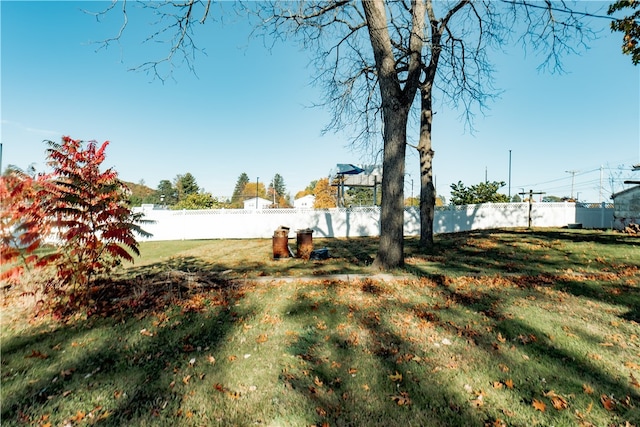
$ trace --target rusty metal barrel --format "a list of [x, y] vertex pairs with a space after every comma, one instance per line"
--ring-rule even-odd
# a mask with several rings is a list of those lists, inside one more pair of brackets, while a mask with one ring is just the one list
[[288, 245], [288, 241], [289, 227], [281, 226], [275, 230], [272, 239], [273, 259], [287, 258], [291, 257], [290, 252]]
[[296, 230], [297, 237], [296, 241], [297, 245], [297, 257], [307, 260], [310, 258], [310, 255], [313, 250], [313, 237], [312, 239], [313, 230], [307, 228], [307, 229]]

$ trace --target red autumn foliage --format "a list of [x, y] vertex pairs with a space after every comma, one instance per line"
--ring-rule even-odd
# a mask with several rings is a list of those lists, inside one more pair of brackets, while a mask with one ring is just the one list
[[[95, 141], [84, 142], [65, 136], [60, 144], [48, 140], [48, 164], [53, 170], [51, 174], [33, 177], [17, 171], [3, 177], [0, 186], [3, 208], [6, 215], [2, 222], [2, 264], [14, 264], [4, 271], [0, 279], [17, 278], [25, 268], [51, 265], [55, 267], [57, 281], [64, 286], [87, 288], [95, 275], [109, 270], [121, 260], [133, 261], [133, 254], [140, 255], [135, 234], [150, 236], [139, 226], [144, 222], [139, 214], [132, 214], [126, 198], [128, 189], [118, 178], [117, 172], [111, 168], [104, 171], [100, 170], [109, 141], [99, 144]], [[36, 255], [47, 240], [54, 243], [53, 252]]]

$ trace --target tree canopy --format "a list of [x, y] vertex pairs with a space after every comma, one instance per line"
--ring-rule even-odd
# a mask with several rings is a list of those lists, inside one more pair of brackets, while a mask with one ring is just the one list
[[[488, 53], [516, 40], [543, 54], [542, 68], [560, 69], [562, 55], [573, 53], [594, 35], [582, 18], [589, 15], [572, 9], [564, 2], [521, 0], [462, 0], [450, 1], [416, 0], [411, 2], [375, 0], [324, 0], [299, 2], [279, 1], [238, 3], [243, 11], [260, 20], [254, 34], [270, 44], [278, 40], [298, 40], [313, 57], [314, 82], [324, 87], [324, 101], [318, 103], [330, 109], [332, 116], [326, 130], [350, 130], [353, 143], [368, 145], [375, 151], [382, 145], [383, 163], [380, 240], [375, 266], [382, 269], [398, 267], [404, 263], [404, 184], [406, 152], [408, 145], [417, 150], [420, 161], [420, 242], [427, 247], [433, 245], [433, 221], [436, 197], [432, 169], [434, 153], [432, 146], [433, 99], [460, 109], [463, 117], [470, 124], [475, 108], [483, 109], [497, 93], [493, 86], [493, 70]], [[152, 41], [164, 38], [169, 51], [166, 57], [139, 66], [161, 78], [160, 67], [169, 64], [180, 54], [190, 67], [197, 49], [193, 35], [195, 26], [211, 17], [211, 1], [187, 0], [183, 2], [163, 2], [153, 6], [153, 11], [167, 22], [165, 29], [149, 36]], [[408, 120], [412, 111], [417, 114], [418, 134], [408, 139], [408, 131], [415, 131]]]
[[611, 30], [623, 33], [622, 53], [630, 56], [634, 65], [640, 64], [640, 10], [636, 10], [640, 8], [640, 1], [636, 0], [617, 0], [608, 8], [608, 14], [613, 16], [616, 12], [628, 9], [635, 10], [633, 13], [627, 16], [614, 20], [611, 24]]
[[461, 205], [487, 203], [505, 203], [509, 202], [508, 196], [497, 192], [500, 188], [506, 185], [505, 182], [491, 181], [493, 182], [482, 182], [467, 188], [460, 180], [457, 184], [451, 184], [451, 203], [455, 205]]

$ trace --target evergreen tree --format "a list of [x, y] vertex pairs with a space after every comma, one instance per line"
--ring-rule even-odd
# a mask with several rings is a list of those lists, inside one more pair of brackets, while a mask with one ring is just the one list
[[274, 202], [277, 207], [282, 207], [288, 205], [287, 200], [288, 198], [286, 194], [286, 186], [283, 177], [279, 174], [277, 172], [268, 187], [267, 194]]
[[231, 207], [235, 208], [239, 208], [243, 207], [243, 200], [242, 195], [246, 185], [249, 183], [249, 178], [247, 174], [243, 172], [238, 178], [231, 200]]
[[178, 201], [182, 201], [188, 196], [192, 194], [197, 194], [200, 190], [195, 178], [191, 173], [187, 172], [186, 174], [182, 175], [177, 175], [174, 181], [175, 185], [178, 195]]
[[178, 202], [177, 195], [177, 190], [169, 180], [161, 180], [158, 186], [156, 191], [157, 197], [157, 202], [164, 205], [168, 206], [172, 206]]

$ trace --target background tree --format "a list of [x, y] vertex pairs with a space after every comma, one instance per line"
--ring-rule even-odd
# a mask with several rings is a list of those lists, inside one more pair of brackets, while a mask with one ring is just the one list
[[176, 188], [178, 196], [178, 202], [183, 200], [190, 195], [198, 193], [200, 189], [197, 183], [195, 177], [191, 173], [187, 172], [186, 174], [182, 175], [177, 175], [174, 180], [174, 187]]
[[183, 209], [188, 210], [211, 209], [217, 209], [221, 208], [225, 206], [225, 204], [212, 196], [211, 193], [199, 192], [201, 193], [190, 194], [171, 208], [176, 210]]
[[140, 183], [122, 182], [126, 185], [130, 192], [129, 201], [131, 206], [140, 206], [143, 204], [148, 204], [159, 203], [159, 199], [157, 196], [156, 191], [146, 186], [142, 180]]
[[460, 180], [457, 184], [451, 184], [451, 203], [455, 205], [461, 205], [487, 203], [506, 203], [510, 201], [507, 195], [496, 193], [500, 188], [506, 185], [505, 182], [499, 182], [495, 181], [491, 182], [482, 182], [476, 185], [467, 188]]
[[640, 62], [640, 11], [635, 9], [640, 9], [640, 1], [636, 0], [617, 0], [608, 8], [608, 15], [613, 15], [617, 12], [625, 9], [629, 9], [635, 10], [631, 15], [626, 16], [622, 18], [616, 19], [611, 23], [611, 30], [624, 33], [622, 47], [623, 54], [630, 55], [634, 66]]
[[160, 203], [166, 206], [172, 206], [178, 202], [178, 195], [177, 190], [172, 183], [168, 180], [161, 180], [157, 188], [156, 193], [156, 203]]
[[[242, 205], [243, 206], [245, 200], [251, 199], [255, 199], [256, 196], [264, 199], [268, 199], [266, 188], [264, 183], [260, 182], [256, 184], [256, 182], [248, 182], [244, 187], [241, 195]], [[257, 191], [255, 190], [257, 185]]]
[[46, 205], [51, 187], [48, 176], [40, 174], [38, 175], [26, 173], [19, 169], [9, 166], [0, 177], [0, 207], [2, 214], [0, 221], [0, 264], [3, 268], [0, 272], [0, 280], [5, 280], [11, 283], [16, 283], [25, 270], [31, 271], [40, 259], [38, 251], [51, 231], [51, 220], [46, 214]]
[[286, 191], [286, 186], [283, 178], [280, 174], [276, 173], [273, 178], [269, 185], [267, 192], [267, 197], [274, 201], [274, 207], [285, 207], [289, 206], [288, 198]]
[[318, 182], [318, 180], [312, 180], [307, 186], [305, 189], [297, 192], [294, 198], [298, 199], [307, 195], [312, 195], [314, 194], [314, 190]]
[[379, 205], [381, 200], [381, 196], [380, 191], [376, 192], [376, 200], [374, 200], [374, 193], [373, 188], [369, 187], [350, 187], [346, 190], [347, 198], [347, 204], [354, 206], [370, 206]]
[[323, 178], [319, 180], [315, 186], [313, 195], [315, 196], [314, 204], [314, 208], [321, 209], [334, 208], [336, 207], [337, 193], [337, 188], [330, 185], [328, 178]]
[[244, 201], [242, 196], [246, 185], [249, 181], [249, 178], [247, 174], [243, 172], [239, 176], [235, 186], [231, 200], [231, 208], [243, 208], [243, 202]]

